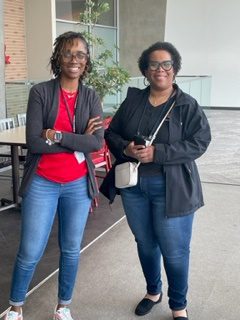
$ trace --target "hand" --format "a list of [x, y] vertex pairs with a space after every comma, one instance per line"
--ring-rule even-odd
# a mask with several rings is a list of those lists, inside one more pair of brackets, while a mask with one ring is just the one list
[[141, 145], [135, 145], [133, 141], [125, 148], [124, 153], [128, 156], [136, 159], [142, 163], [146, 163], [153, 162], [154, 156], [154, 151], [155, 147], [153, 146], [146, 147]]
[[153, 145], [140, 149], [137, 150], [136, 154], [138, 161], [140, 161], [142, 163], [148, 163], [153, 162], [154, 157], [154, 153], [155, 147]]
[[96, 116], [98, 117], [91, 118], [88, 122], [88, 124], [86, 129], [84, 133], [84, 134], [88, 134], [92, 135], [95, 131], [102, 128], [103, 126], [103, 122], [100, 117], [101, 116]]

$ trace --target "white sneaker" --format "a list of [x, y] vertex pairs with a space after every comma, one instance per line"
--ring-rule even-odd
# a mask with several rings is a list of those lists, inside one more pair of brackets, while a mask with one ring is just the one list
[[70, 309], [66, 307], [62, 307], [64, 308], [59, 308], [57, 311], [55, 307], [55, 309], [54, 313], [53, 320], [73, 320], [72, 315], [71, 317]]
[[6, 315], [4, 316], [3, 320], [23, 320], [22, 310], [21, 308], [21, 313], [19, 314], [18, 312], [12, 311], [8, 311]]

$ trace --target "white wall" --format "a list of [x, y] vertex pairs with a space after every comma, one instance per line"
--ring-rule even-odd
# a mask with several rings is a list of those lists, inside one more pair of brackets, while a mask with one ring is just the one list
[[183, 64], [180, 75], [212, 75], [211, 106], [240, 107], [240, 20], [239, 16], [240, 8], [240, 1], [238, 0], [175, 0], [167, 0], [167, 8], [165, 34], [165, 40], [173, 43], [179, 51], [182, 56]]

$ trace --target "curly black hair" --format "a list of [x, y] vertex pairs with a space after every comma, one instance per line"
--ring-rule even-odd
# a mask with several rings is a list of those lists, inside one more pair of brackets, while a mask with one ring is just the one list
[[86, 77], [87, 73], [90, 73], [92, 68], [92, 63], [91, 63], [89, 46], [87, 42], [82, 34], [78, 32], [69, 31], [60, 35], [55, 39], [53, 52], [51, 57], [50, 60], [51, 70], [55, 77], [56, 77], [60, 76], [61, 72], [61, 65], [60, 63], [61, 55], [67, 43], [68, 44], [73, 44], [74, 40], [77, 39], [81, 40], [84, 44], [86, 48], [87, 54], [87, 60], [86, 67], [83, 73], [80, 78], [80, 80], [82, 80]]
[[150, 47], [143, 51], [139, 59], [138, 60], [138, 65], [140, 70], [144, 77], [145, 73], [148, 68], [149, 61], [149, 57], [152, 52], [158, 50], [162, 50], [166, 51], [171, 55], [171, 59], [173, 62], [173, 68], [175, 76], [177, 75], [177, 74], [181, 68], [181, 56], [177, 49], [170, 43], [168, 42], [157, 42], [153, 44]]

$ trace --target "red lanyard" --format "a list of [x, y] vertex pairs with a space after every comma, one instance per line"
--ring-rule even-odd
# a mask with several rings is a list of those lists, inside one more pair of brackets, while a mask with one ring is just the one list
[[76, 132], [75, 121], [75, 116], [77, 104], [79, 93], [79, 88], [75, 99], [74, 108], [73, 118], [71, 115], [69, 106], [65, 96], [63, 90], [60, 85], [60, 88], [64, 101], [65, 106], [67, 111], [68, 117], [72, 127], [72, 129], [74, 133]]

